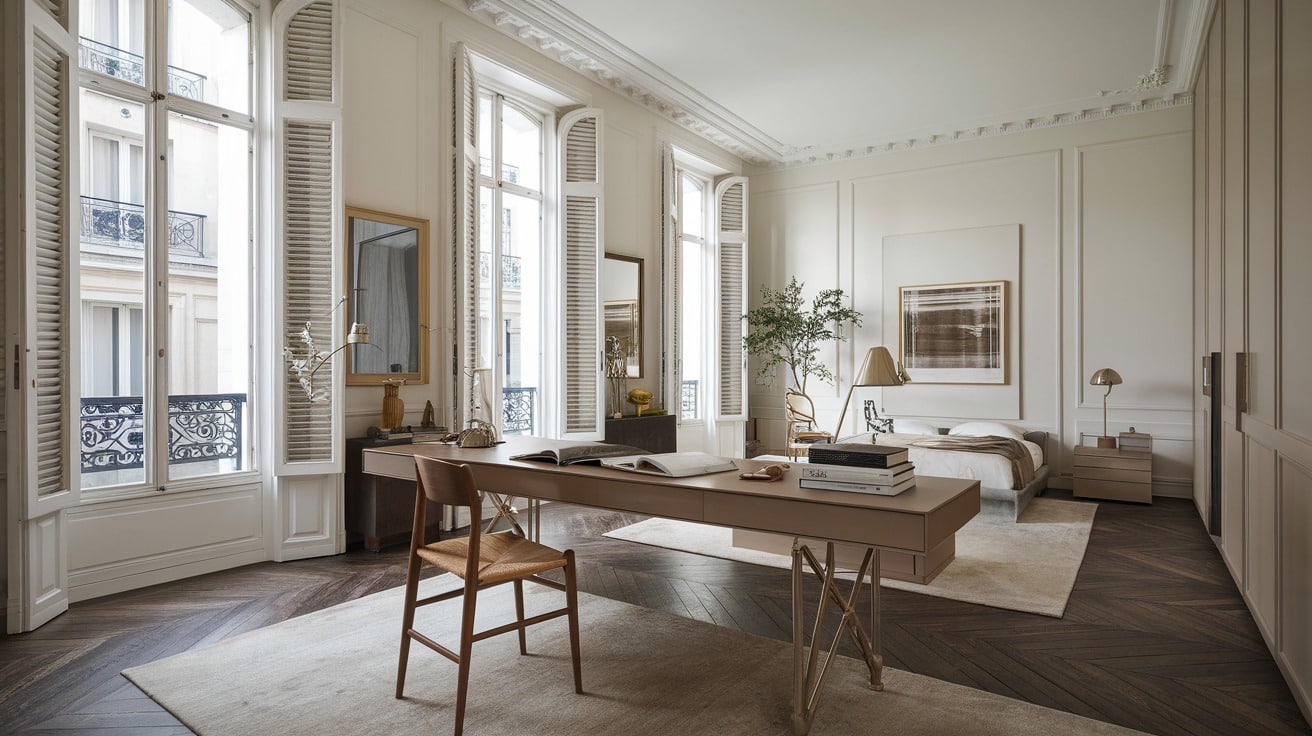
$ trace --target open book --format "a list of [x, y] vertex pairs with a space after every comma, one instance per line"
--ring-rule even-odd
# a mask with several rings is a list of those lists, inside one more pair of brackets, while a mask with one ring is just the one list
[[601, 465], [626, 471], [671, 477], [684, 477], [737, 470], [736, 464], [730, 459], [715, 456], [700, 452], [677, 452], [673, 453], [647, 454], [626, 457], [606, 458], [601, 461]]
[[558, 465], [585, 464], [601, 464], [604, 458], [630, 457], [644, 453], [641, 448], [625, 445], [596, 442], [588, 442], [541, 450], [512, 456], [511, 460], [522, 460], [551, 462]]

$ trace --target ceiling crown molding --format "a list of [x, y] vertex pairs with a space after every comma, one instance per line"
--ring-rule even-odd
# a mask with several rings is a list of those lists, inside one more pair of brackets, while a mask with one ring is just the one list
[[726, 109], [711, 101], [577, 16], [547, 0], [466, 0], [467, 9], [475, 18], [648, 109], [754, 164], [767, 165], [781, 161], [783, 145]]
[[1158, 36], [1154, 67], [1139, 78], [1134, 89], [1100, 90], [1086, 99], [1069, 101], [1063, 108], [1014, 114], [1014, 119], [989, 121], [952, 129], [881, 135], [879, 141], [858, 145], [804, 146], [783, 144], [671, 75], [578, 16], [549, 0], [446, 0], [464, 6], [474, 18], [743, 159], [762, 168], [779, 168], [829, 162], [989, 137], [1192, 104], [1192, 90], [1206, 23], [1215, 0], [1192, 0], [1187, 4], [1186, 38], [1182, 40], [1185, 78], [1172, 79], [1171, 69], [1164, 61], [1175, 4], [1186, 0], [1159, 0]]

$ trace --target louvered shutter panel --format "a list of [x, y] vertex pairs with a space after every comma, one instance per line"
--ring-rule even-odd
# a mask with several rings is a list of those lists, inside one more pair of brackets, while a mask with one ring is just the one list
[[478, 321], [479, 257], [479, 158], [477, 143], [479, 94], [477, 80], [468, 50], [463, 42], [457, 43], [453, 69], [453, 149], [455, 153], [453, 172], [454, 211], [452, 221], [452, 312], [454, 323], [454, 363], [457, 368], [453, 376], [455, 428], [464, 428], [476, 401], [473, 373], [480, 355]]
[[[283, 234], [284, 312], [282, 334], [294, 341], [308, 321], [322, 349], [336, 347], [323, 344], [335, 334], [333, 317], [328, 316], [333, 307], [333, 191], [323, 183], [331, 180], [333, 165], [333, 127], [331, 123], [314, 121], [285, 121], [283, 133], [285, 175], [283, 188], [285, 221]], [[296, 462], [331, 460], [333, 455], [333, 401], [313, 402], [306, 395], [294, 374], [285, 371], [286, 409], [285, 461]], [[319, 384], [334, 387], [337, 382], [336, 363], [330, 362], [318, 371], [314, 378]]]
[[30, 214], [29, 309], [33, 309], [35, 332], [30, 343], [34, 348], [35, 405], [28, 425], [33, 437], [34, 462], [30, 488], [36, 500], [77, 488], [69, 459], [71, 440], [80, 434], [71, 428], [70, 387], [68, 382], [69, 306], [74, 298], [70, 285], [70, 218], [72, 153], [69, 144], [71, 122], [70, 57], [41, 34], [34, 34], [31, 62], [32, 84], [30, 150], [32, 169], [29, 180]]
[[333, 36], [334, 8], [331, 0], [317, 0], [306, 5], [293, 16], [287, 27], [283, 58], [284, 80], [284, 99], [309, 101], [332, 102], [334, 70]]
[[664, 308], [662, 317], [665, 342], [662, 346], [662, 386], [659, 394], [667, 407], [680, 407], [675, 413], [677, 423], [682, 421], [681, 308], [681, 252], [678, 228], [678, 179], [673, 148], [667, 143], [661, 143], [660, 204], [661, 219], [660, 226], [662, 264], [661, 273]]
[[[276, 118], [277, 142], [277, 190], [281, 200], [278, 226], [280, 299], [277, 324], [279, 344], [291, 347], [298, 358], [307, 354], [299, 336], [308, 321], [318, 350], [329, 351], [342, 343], [342, 312], [334, 309], [342, 289], [338, 287], [341, 207], [339, 159], [340, 109], [335, 91], [337, 8], [333, 0], [315, 0], [296, 8], [285, 8], [290, 14], [281, 34], [279, 93]], [[327, 401], [311, 401], [281, 356], [277, 357], [283, 427], [279, 439], [278, 476], [340, 472], [341, 421], [341, 353], [314, 373], [313, 386], [327, 396]]]
[[601, 110], [586, 108], [568, 113], [560, 123], [562, 228], [561, 246], [563, 283], [562, 348], [563, 358], [561, 402], [564, 437], [599, 437], [601, 433], [604, 390], [601, 368], [602, 356], [599, 298], [599, 269], [603, 228], [603, 200], [601, 174]]
[[745, 421], [747, 416], [746, 373], [746, 356], [743, 345], [743, 327], [746, 310], [747, 204], [747, 179], [743, 177], [728, 177], [718, 183], [715, 191], [717, 230], [716, 257], [717, 261], [718, 333], [717, 368], [719, 379], [719, 394], [717, 419], [727, 421]]

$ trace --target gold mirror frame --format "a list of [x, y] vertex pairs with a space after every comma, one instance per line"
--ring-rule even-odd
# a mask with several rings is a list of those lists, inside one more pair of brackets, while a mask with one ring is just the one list
[[[642, 378], [643, 346], [643, 326], [642, 322], [644, 265], [643, 258], [604, 253], [605, 261], [616, 261], [615, 267], [629, 271], [628, 265], [636, 266], [636, 276], [631, 288], [628, 284], [616, 287], [607, 277], [602, 285], [603, 302], [604, 336], [617, 336], [628, 353], [625, 378]], [[603, 277], [617, 273], [610, 264], [603, 263]], [[623, 297], [615, 299], [606, 299], [607, 295]]]
[[[428, 321], [428, 273], [429, 221], [350, 206], [345, 209], [346, 220], [345, 277], [347, 300], [344, 310], [345, 334], [355, 322], [367, 324], [370, 335], [370, 343], [350, 346], [345, 357], [346, 385], [379, 385], [390, 379], [403, 379], [410, 384], [426, 384], [428, 380], [428, 331], [424, 326]], [[411, 317], [412, 327], [406, 331], [403, 319]], [[361, 264], [367, 259], [376, 270], [370, 271]], [[377, 268], [385, 265], [388, 273], [380, 275]], [[369, 244], [380, 245], [377, 249], [368, 249]], [[386, 302], [399, 297], [393, 305]]]

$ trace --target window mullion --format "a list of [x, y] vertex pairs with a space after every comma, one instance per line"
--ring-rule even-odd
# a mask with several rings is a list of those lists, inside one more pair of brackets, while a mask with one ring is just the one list
[[151, 420], [148, 431], [150, 453], [145, 465], [149, 468], [146, 481], [163, 490], [168, 478], [168, 365], [173, 356], [167, 354], [169, 321], [168, 316], [168, 212], [169, 206], [167, 168], [168, 106], [160, 103], [167, 88], [168, 0], [147, 0], [147, 5], [154, 7], [146, 12], [146, 65], [152, 101], [148, 104], [145, 171], [148, 213], [153, 226], [146, 236], [145, 266], [144, 345], [145, 380], [143, 386], [146, 404], [143, 408]]

